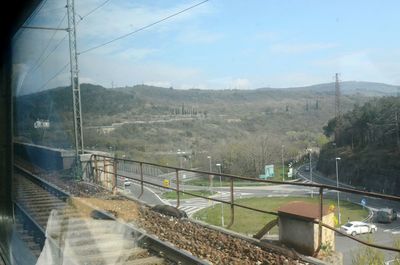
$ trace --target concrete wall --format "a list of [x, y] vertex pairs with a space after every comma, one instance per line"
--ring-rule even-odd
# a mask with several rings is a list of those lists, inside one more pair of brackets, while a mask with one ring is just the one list
[[48, 147], [25, 143], [14, 142], [14, 153], [16, 158], [20, 158], [24, 160], [28, 161], [46, 170], [58, 170], [67, 169], [71, 167], [74, 156], [74, 152], [65, 150], [52, 148]]
[[115, 162], [113, 158], [96, 157], [98, 158], [95, 160], [91, 160], [91, 165], [94, 170], [94, 182], [98, 184], [111, 191], [116, 191], [116, 178], [114, 174], [115, 164]]

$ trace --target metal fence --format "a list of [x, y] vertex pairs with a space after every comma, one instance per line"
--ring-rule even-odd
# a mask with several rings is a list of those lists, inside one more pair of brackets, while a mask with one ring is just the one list
[[[347, 234], [337, 229], [322, 222], [323, 212], [323, 208], [324, 190], [333, 190], [340, 192], [363, 195], [376, 198], [400, 202], [400, 197], [391, 195], [387, 195], [371, 192], [367, 192], [348, 188], [312, 183], [287, 182], [267, 180], [244, 177], [229, 174], [186, 169], [133, 160], [102, 155], [92, 154], [90, 161], [90, 165], [92, 168], [93, 176], [92, 180], [97, 183], [101, 174], [108, 174], [113, 176], [112, 186], [112, 190], [115, 190], [117, 186], [117, 177], [122, 177], [140, 183], [141, 191], [138, 197], [140, 199], [143, 194], [145, 185], [149, 185], [160, 188], [175, 191], [177, 198], [177, 209], [180, 205], [180, 195], [185, 194], [204, 199], [220, 203], [228, 204], [230, 208], [230, 221], [227, 227], [230, 228], [235, 222], [234, 216], [235, 212], [235, 207], [241, 208], [261, 213], [277, 216], [277, 212], [264, 210], [251, 207], [235, 202], [234, 191], [235, 191], [234, 180], [239, 180], [251, 182], [270, 184], [283, 184], [308, 187], [313, 188], [318, 188], [319, 204], [319, 219], [312, 221], [319, 226], [317, 253], [320, 250], [322, 242], [322, 227], [332, 230], [342, 235], [367, 246], [400, 253], [400, 249], [368, 242]], [[199, 195], [189, 191], [185, 191], [180, 188], [180, 179], [182, 171], [206, 175], [218, 175], [230, 180], [230, 198], [229, 202], [221, 199], [213, 198]], [[163, 172], [168, 171], [174, 172], [176, 187], [167, 187], [163, 185], [148, 181], [144, 179], [145, 171], [143, 166], [147, 166], [161, 168]], [[130, 164], [135, 164], [137, 169], [138, 178], [117, 172], [117, 168], [120, 168], [119, 163]], [[106, 166], [112, 164], [112, 170], [108, 170]]]

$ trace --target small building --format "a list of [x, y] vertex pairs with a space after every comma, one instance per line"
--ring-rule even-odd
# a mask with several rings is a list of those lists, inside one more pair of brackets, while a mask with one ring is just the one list
[[[318, 248], [319, 232], [319, 227], [318, 223], [314, 223], [314, 220], [318, 222], [320, 214], [320, 205], [316, 203], [310, 203], [299, 201], [295, 201], [284, 205], [278, 209], [279, 223], [279, 240], [287, 246], [292, 247], [297, 251], [305, 255], [313, 255]], [[335, 250], [335, 232], [322, 226], [322, 244], [326, 246], [330, 245], [331, 249]], [[333, 212], [330, 212], [328, 207], [323, 207], [322, 217], [322, 222], [330, 226], [334, 227], [334, 216]]]

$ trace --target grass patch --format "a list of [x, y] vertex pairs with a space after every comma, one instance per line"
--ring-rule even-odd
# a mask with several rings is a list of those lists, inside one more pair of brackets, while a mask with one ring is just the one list
[[[198, 179], [192, 179], [185, 182], [185, 185], [189, 185], [205, 187], [209, 187], [210, 183], [209, 183], [208, 179], [196, 178]], [[245, 181], [235, 180], [234, 182], [234, 186], [236, 187], [249, 186], [262, 186], [269, 185], [271, 184], [257, 182]], [[221, 187], [219, 186], [225, 187], [229, 187], [230, 185], [230, 181], [228, 180], [221, 180], [220, 184], [219, 177], [215, 176], [213, 180], [213, 187]]]
[[[196, 195], [205, 196], [207, 197], [212, 195], [216, 193], [217, 192], [212, 192], [206, 190], [202, 190], [198, 191], [187, 191]], [[177, 199], [177, 193], [174, 191], [170, 191], [162, 194], [162, 197], [165, 199]], [[184, 199], [195, 198], [197, 197], [188, 194], [182, 193], [180, 193], [180, 199]]]
[[[235, 207], [234, 223], [230, 229], [237, 232], [249, 235], [253, 235], [258, 231], [266, 224], [277, 217], [275, 216], [256, 212], [238, 207]], [[281, 205], [294, 201], [300, 201], [318, 203], [318, 198], [292, 197], [275, 197], [271, 198], [265, 197], [260, 198], [251, 198], [234, 200], [236, 203], [262, 210], [276, 212]], [[347, 222], [348, 217], [350, 221], [362, 220], [368, 216], [368, 210], [364, 209], [360, 206], [346, 201], [340, 201], [340, 206], [342, 219], [342, 223]], [[221, 204], [217, 204], [212, 207], [207, 208], [195, 213], [193, 217], [216, 226], [221, 226]], [[225, 226], [230, 222], [230, 207], [226, 204], [224, 207], [224, 212]], [[336, 204], [335, 200], [325, 199], [324, 201], [324, 205], [334, 205], [336, 210]], [[271, 232], [273, 233], [277, 231], [276, 227]]]

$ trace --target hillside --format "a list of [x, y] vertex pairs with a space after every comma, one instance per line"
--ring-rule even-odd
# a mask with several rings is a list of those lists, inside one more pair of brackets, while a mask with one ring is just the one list
[[[343, 95], [360, 94], [370, 96], [396, 96], [399, 92], [400, 87], [398, 86], [390, 85], [382, 83], [371, 82], [357, 81], [344, 81], [340, 83], [341, 92]], [[318, 84], [309, 86], [301, 87], [295, 87], [287, 88], [284, 90], [297, 92], [302, 91], [306, 91], [314, 93], [334, 93], [335, 83], [331, 82], [331, 83]], [[274, 90], [278, 90], [273, 88], [261, 88], [258, 90], [265, 90], [263, 91]]]
[[[118, 154], [173, 165], [178, 165], [176, 150], [181, 149], [191, 153], [190, 162], [193, 166], [207, 168], [207, 155], [211, 155], [224, 163], [224, 172], [257, 176], [265, 164], [280, 163], [281, 155], [281, 146], [285, 144], [284, 155], [288, 162], [310, 146], [322, 146], [327, 140], [323, 133], [322, 127], [334, 114], [334, 84], [321, 84], [325, 89], [320, 89], [318, 85], [309, 87], [281, 89], [235, 90], [201, 90], [197, 89], [183, 90], [142, 85], [111, 89], [89, 84], [81, 84], [81, 90], [83, 123], [86, 148], [116, 151]], [[59, 147], [68, 148], [73, 146], [72, 101], [70, 87], [62, 87], [19, 97], [15, 100], [16, 137], [22, 140]], [[362, 104], [371, 99], [370, 95], [344, 93], [341, 99], [343, 111], [351, 110], [355, 104]], [[42, 130], [33, 128], [33, 123], [38, 119], [49, 119], [51, 124], [49, 129]], [[375, 85], [371, 83], [361, 83], [369, 88]], [[386, 85], [380, 84], [384, 89]]]
[[334, 119], [330, 120], [324, 128], [325, 134], [330, 137], [336, 133], [336, 148], [330, 142], [322, 149], [318, 163], [318, 169], [324, 173], [335, 177], [335, 157], [341, 157], [340, 164], [340, 180], [347, 183], [357, 186], [364, 187], [372, 191], [400, 195], [400, 148], [400, 131], [399, 127], [400, 111], [400, 97], [385, 97], [370, 101], [361, 106], [356, 106], [351, 112], [345, 113], [337, 126], [338, 122]]

